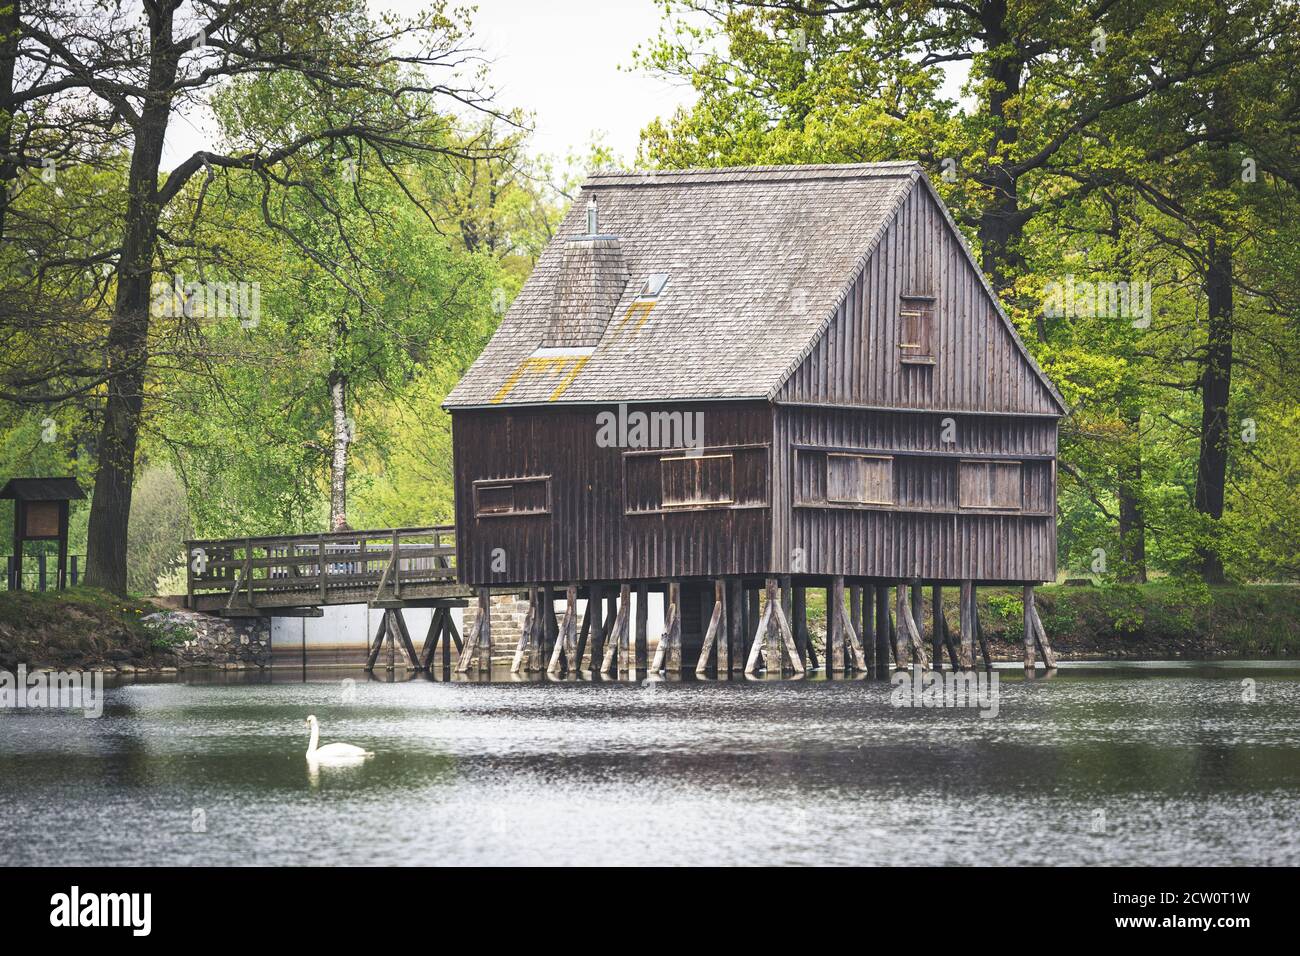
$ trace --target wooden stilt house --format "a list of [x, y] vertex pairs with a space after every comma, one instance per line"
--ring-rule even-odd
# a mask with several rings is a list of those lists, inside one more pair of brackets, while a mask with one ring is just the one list
[[[740, 665], [804, 669], [812, 652], [801, 617], [806, 587], [826, 587], [833, 603], [826, 665], [841, 669], [930, 661], [921, 627], [921, 585], [963, 587], [961, 641], [955, 647], [939, 614], [932, 633], [936, 658], [948, 640], [954, 665], [975, 661], [974, 586], [1009, 582], [1026, 587], [1027, 658], [1041, 629], [1031, 617], [1033, 584], [1056, 578], [1056, 450], [1063, 400], [1018, 337], [931, 184], [916, 163], [874, 164], [593, 174], [486, 349], [446, 400], [454, 430], [458, 575], [474, 587], [517, 585], [605, 596], [663, 588], [669, 600], [668, 666], [730, 669]], [[590, 629], [593, 652], [623, 639], [626, 664], [639, 663], [620, 601]], [[541, 633], [555, 662], [581, 652], [551, 625]], [[770, 595], [759, 618], [758, 591]]]

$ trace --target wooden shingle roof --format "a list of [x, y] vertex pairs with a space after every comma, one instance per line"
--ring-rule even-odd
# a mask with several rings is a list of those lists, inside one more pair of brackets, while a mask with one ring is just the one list
[[[596, 173], [591, 175], [489, 344], [443, 403], [448, 408], [657, 401], [771, 399], [810, 350], [909, 193], [924, 176], [916, 162]], [[596, 200], [600, 233], [617, 237], [629, 278], [603, 332], [566, 347], [555, 339], [553, 316], [570, 243], [586, 234], [588, 201]], [[651, 299], [640, 295], [648, 277], [658, 274], [669, 277], [661, 292]]]

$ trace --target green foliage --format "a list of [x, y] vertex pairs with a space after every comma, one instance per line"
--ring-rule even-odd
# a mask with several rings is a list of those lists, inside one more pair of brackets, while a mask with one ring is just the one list
[[192, 535], [185, 487], [176, 474], [167, 466], [154, 466], [146, 469], [138, 479], [133, 491], [132, 512], [128, 544], [128, 588], [133, 594], [156, 594], [159, 579], [183, 566], [184, 541]]

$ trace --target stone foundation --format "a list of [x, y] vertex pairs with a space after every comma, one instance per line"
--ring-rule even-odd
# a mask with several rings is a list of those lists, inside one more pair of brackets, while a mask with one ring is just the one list
[[[528, 611], [528, 601], [507, 595], [496, 595], [491, 598], [492, 647], [494, 659], [511, 659], [517, 646]], [[471, 632], [477, 617], [478, 606], [476, 602], [471, 602], [470, 606], [463, 609], [463, 635]]]
[[170, 610], [146, 616], [143, 621], [169, 634], [176, 642], [173, 647], [178, 668], [216, 668], [231, 669], [268, 667], [271, 663], [271, 618], [226, 618], [184, 610]]

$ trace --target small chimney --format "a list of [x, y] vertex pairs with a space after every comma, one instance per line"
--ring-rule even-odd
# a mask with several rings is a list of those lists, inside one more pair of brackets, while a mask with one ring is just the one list
[[619, 237], [598, 234], [597, 204], [592, 198], [586, 205], [586, 234], [573, 237], [565, 243], [551, 303], [549, 327], [541, 344], [542, 348], [590, 348], [598, 344], [630, 278], [630, 273], [624, 258]]

